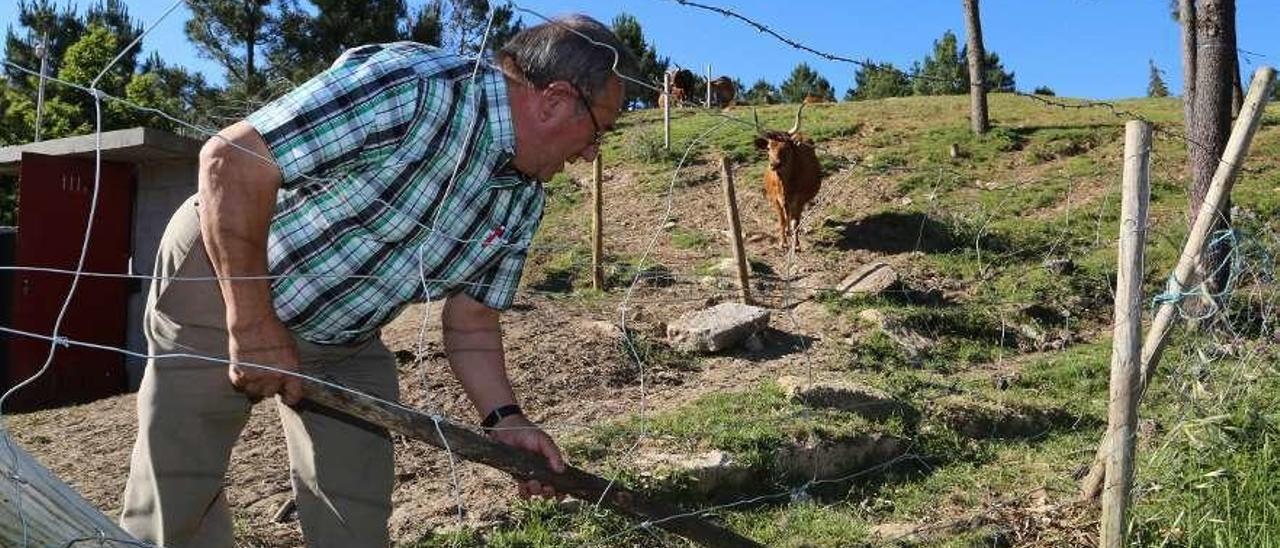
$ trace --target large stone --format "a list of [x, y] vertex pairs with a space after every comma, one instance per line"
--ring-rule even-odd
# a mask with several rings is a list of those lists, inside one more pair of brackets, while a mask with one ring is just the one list
[[812, 438], [780, 449], [773, 456], [774, 469], [784, 475], [795, 478], [833, 478], [861, 471], [871, 473], [869, 469], [888, 463], [906, 451], [907, 443], [900, 438], [881, 434], [861, 434], [852, 436], [829, 439]]
[[913, 363], [917, 363], [922, 359], [923, 355], [935, 345], [934, 341], [893, 319], [888, 317], [878, 309], [865, 309], [859, 313], [859, 318], [875, 326], [889, 337], [903, 352], [906, 358]]
[[700, 496], [714, 495], [718, 491], [735, 492], [754, 481], [754, 472], [750, 467], [733, 459], [732, 455], [719, 450], [713, 450], [705, 453], [693, 454], [684, 454], [661, 452], [643, 452], [636, 456], [635, 462], [642, 475], [657, 478], [680, 476], [693, 480], [687, 485], [696, 494]]
[[[737, 261], [731, 257], [724, 258], [716, 264], [714, 268], [716, 272], [722, 275], [736, 277], [738, 273], [737, 266]], [[754, 269], [748, 260], [747, 267], [748, 275], [754, 274]]]
[[885, 262], [874, 262], [863, 266], [842, 280], [837, 287], [837, 291], [844, 296], [851, 296], [857, 294], [879, 294], [893, 288], [899, 284], [900, 278], [897, 272]]
[[809, 407], [838, 409], [855, 413], [871, 419], [881, 419], [896, 415], [903, 415], [914, 412], [909, 406], [874, 388], [853, 383], [818, 381], [811, 384], [802, 378], [794, 376], [783, 376], [776, 381], [789, 398]]
[[733, 347], [748, 337], [766, 328], [770, 318], [770, 312], [762, 308], [738, 303], [726, 302], [707, 309], [686, 314], [667, 325], [667, 335], [673, 347], [686, 352], [716, 352]]

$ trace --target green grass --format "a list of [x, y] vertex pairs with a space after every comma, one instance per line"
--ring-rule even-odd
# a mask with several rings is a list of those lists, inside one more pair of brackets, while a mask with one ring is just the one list
[[[718, 512], [731, 527], [771, 546], [844, 546], [870, 542], [869, 529], [877, 524], [935, 522], [945, 515], [976, 511], [1043, 486], [1060, 502], [1076, 489], [1071, 474], [1088, 461], [1102, 433], [1108, 395], [1111, 305], [1115, 273], [1123, 120], [1102, 109], [1057, 109], [1007, 94], [990, 96], [996, 128], [985, 136], [973, 136], [966, 127], [967, 97], [900, 98], [807, 108], [803, 130], [818, 141], [824, 170], [851, 172], [849, 181], [884, 180], [888, 195], [878, 210], [838, 202], [808, 215], [831, 222], [815, 223], [813, 254], [837, 265], [849, 260], [842, 227], [878, 215], [921, 220], [931, 245], [902, 268], [919, 290], [921, 280], [942, 280], [946, 298], [926, 301], [890, 297], [820, 298], [829, 312], [846, 320], [871, 307], [934, 342], [919, 360], [911, 360], [890, 337], [856, 321], [854, 334], [815, 342], [807, 358], [826, 374], [880, 388], [921, 411], [917, 418], [873, 422], [851, 413], [809, 409], [787, 399], [771, 381], [707, 395], [687, 405], [603, 424], [566, 444], [576, 461], [619, 476], [626, 483], [696, 507], [701, 505], [679, 477], [654, 478], [614, 460], [619, 447], [631, 447], [644, 427], [647, 444], [674, 451], [724, 450], [756, 471], [757, 493], [783, 494], [764, 503]], [[1134, 543], [1145, 546], [1280, 546], [1280, 511], [1276, 507], [1280, 389], [1275, 382], [1275, 350], [1261, 351], [1246, 362], [1213, 353], [1223, 342], [1263, 349], [1273, 345], [1274, 280], [1252, 275], [1230, 301], [1229, 325], [1239, 338], [1176, 335], [1165, 351], [1165, 365], [1143, 402], [1139, 417], [1159, 426], [1140, 446], [1133, 519]], [[765, 157], [751, 145], [753, 127], [686, 110], [673, 117], [671, 151], [661, 147], [661, 116], [653, 111], [624, 116], [621, 135], [609, 139], [604, 156], [622, 163], [640, 188], [664, 195], [672, 185], [672, 170], [696, 137], [708, 134], [690, 153], [674, 185], [676, 194], [718, 179], [717, 158], [722, 153], [736, 161], [740, 179], [760, 176]], [[775, 454], [804, 439], [833, 439], [868, 434], [902, 436], [922, 461], [795, 498], [785, 495], [805, 479], [777, 476]], [[1280, 212], [1280, 107], [1272, 106], [1232, 196], [1251, 274], [1274, 272], [1276, 217]], [[1151, 220], [1143, 287], [1148, 297], [1161, 291], [1186, 235], [1186, 145], [1177, 139], [1156, 139], [1153, 150]], [[620, 518], [522, 506], [504, 526], [462, 535], [503, 546], [562, 546], [595, 542], [633, 526]], [[943, 420], [945, 402], [990, 409], [1041, 410], [1057, 419], [1034, 439], [967, 439]], [[548, 217], [562, 245], [584, 232], [567, 219], [579, 214], [580, 188], [571, 181], [554, 181]], [[1180, 123], [1182, 105], [1175, 99], [1121, 101], [1118, 107], [1171, 127]], [[552, 272], [568, 272], [580, 292], [585, 248], [570, 246], [542, 264]], [[940, 535], [923, 543], [932, 546], [989, 545], [1000, 526]], [[669, 351], [660, 341], [643, 339], [644, 351], [666, 368], [702, 368], [698, 358]], [[715, 243], [708, 231], [678, 226], [667, 244], [676, 250], [703, 251]], [[795, 105], [759, 107], [760, 122], [775, 130], [790, 127]], [[1061, 350], [1038, 349], [1023, 327], [1049, 335], [1069, 330], [1075, 336]], [[615, 544], [662, 545], [651, 536], [630, 532]], [[1053, 273], [1043, 265], [1049, 259], [1071, 259], [1074, 269]], [[986, 368], [1012, 372], [1009, 381], [996, 386]], [[703, 259], [689, 272], [708, 275], [715, 264]], [[750, 120], [752, 112], [740, 107], [727, 114]], [[635, 273], [622, 256], [620, 272]]]

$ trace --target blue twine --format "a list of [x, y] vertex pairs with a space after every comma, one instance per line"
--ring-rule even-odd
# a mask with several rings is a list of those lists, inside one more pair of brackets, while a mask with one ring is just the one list
[[[1205, 292], [1203, 283], [1190, 290], [1184, 290], [1172, 274], [1168, 278], [1165, 291], [1152, 297], [1152, 306], [1157, 307], [1163, 304], [1179, 304], [1188, 297], [1202, 295], [1218, 302], [1229, 299], [1244, 268], [1244, 260], [1243, 247], [1254, 242], [1235, 229], [1230, 228], [1213, 232], [1213, 237], [1205, 248], [1211, 248], [1229, 241], [1229, 252], [1205, 279], [1213, 279], [1225, 268], [1229, 269], [1226, 281], [1217, 293]], [[1272, 264], [1269, 253], [1266, 248], [1255, 243], [1254, 247], [1264, 256], [1264, 264]], [[1217, 310], [1212, 310], [1195, 320], [1206, 319], [1214, 314]], [[1182, 313], [1180, 306], [1178, 311]]]

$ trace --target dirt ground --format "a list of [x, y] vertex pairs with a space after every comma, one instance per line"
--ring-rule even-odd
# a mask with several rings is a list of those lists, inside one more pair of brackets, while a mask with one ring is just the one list
[[[825, 319], [778, 313], [765, 351], [710, 357], [695, 371], [645, 364], [643, 398], [640, 369], [621, 347], [620, 339], [594, 322], [618, 323], [622, 290], [594, 300], [579, 301], [534, 290], [522, 293], [503, 319], [509, 372], [524, 409], [558, 438], [587, 425], [637, 412], [642, 400], [649, 410], [671, 407], [705, 394], [807, 369]], [[125, 395], [83, 405], [7, 417], [7, 427], [25, 449], [107, 514], [117, 516], [136, 427], [134, 395]], [[459, 490], [454, 491], [448, 456], [426, 444], [396, 437], [396, 484], [390, 528], [396, 543], [410, 543], [437, 528], [457, 526], [459, 498], [470, 526], [501, 520], [516, 493], [509, 476], [475, 464], [455, 463]], [[246, 546], [279, 547], [303, 545], [298, 522], [274, 523], [270, 518], [290, 496], [286, 448], [273, 404], [257, 405], [232, 455], [227, 494], [234, 513], [239, 542]], [[399, 358], [403, 402], [471, 423], [476, 415], [447, 369], [440, 342], [437, 305], [415, 305], [384, 329], [383, 339]], [[665, 323], [682, 313], [735, 295], [731, 285], [700, 285], [691, 271], [707, 254], [660, 244], [657, 259], [677, 275], [674, 285], [640, 286], [628, 301], [628, 328], [656, 338], [663, 335]], [[631, 189], [627, 173], [616, 173], [606, 188], [606, 237], [612, 252], [640, 255], [663, 213], [662, 195]], [[771, 214], [758, 192], [742, 191], [740, 199], [751, 257], [795, 273], [793, 286], [834, 284], [841, 276], [815, 255], [789, 260], [775, 247]], [[728, 257], [727, 238], [716, 228], [724, 223], [718, 184], [703, 184], [687, 190], [672, 213], [680, 225], [719, 233], [712, 252]], [[777, 285], [758, 289], [760, 297], [774, 305], [794, 304], [809, 293], [798, 289], [785, 295]], [[846, 193], [829, 191], [814, 204], [816, 212]], [[691, 166], [689, 177], [715, 169], [714, 165]], [[853, 252], [846, 261], [853, 265], [871, 255]], [[854, 184], [841, 174], [828, 188]], [[425, 333], [419, 361], [415, 358], [420, 330]], [[870, 205], [881, 197], [859, 193]], [[822, 220], [815, 217], [804, 223], [810, 228]], [[875, 182], [859, 181], [863, 191]]]
[[[757, 298], [775, 311], [764, 349], [708, 357], [695, 371], [647, 363], [643, 372], [624, 350], [617, 335], [599, 327], [598, 322], [618, 323], [626, 292], [617, 286], [602, 297], [579, 298], [537, 289], [540, 251], [534, 250], [516, 306], [503, 316], [509, 372], [524, 409], [559, 439], [585, 426], [639, 412], [674, 407], [706, 393], [731, 390], [783, 375], [823, 374], [822, 356], [827, 342], [848, 335], [847, 326], [836, 325], [812, 307], [796, 307], [813, 293], [807, 289], [831, 286], [869, 260], [885, 260], [906, 270], [925, 230], [919, 220], [866, 216], [899, 198], [889, 177], [854, 175], [848, 167], [829, 175], [803, 224], [803, 242], [825, 224], [845, 231], [835, 254], [807, 248], [790, 258], [777, 248], [775, 215], [745, 174], [738, 195], [749, 256], [790, 281], [755, 286]], [[714, 162], [704, 159], [687, 168], [681, 179], [698, 183], [680, 188], [669, 218], [665, 217], [666, 195], [631, 184], [642, 175], [609, 169], [605, 183], [605, 238], [608, 254], [635, 258], [645, 253], [649, 241], [658, 235], [654, 259], [674, 274], [673, 284], [641, 285], [626, 301], [627, 327], [656, 340], [665, 334], [665, 323], [685, 312], [736, 296], [732, 283], [710, 283], [695, 270], [718, 257], [731, 257], [725, 232], [722, 196]], [[8, 417], [6, 425], [23, 447], [108, 515], [117, 516], [136, 426], [132, 394], [83, 405]], [[515, 497], [514, 484], [503, 474], [478, 465], [455, 463], [459, 489], [454, 489], [448, 455], [425, 444], [396, 437], [396, 484], [390, 528], [396, 544], [411, 543], [440, 528], [457, 527], [459, 498], [470, 526], [501, 521]], [[285, 443], [272, 405], [257, 405], [232, 456], [227, 493], [241, 546], [280, 547], [303, 545], [298, 522], [272, 523], [272, 515], [290, 496]], [[470, 424], [476, 415], [447, 369], [440, 342], [437, 306], [414, 305], [383, 330], [383, 339], [400, 359], [402, 401]], [[711, 235], [712, 242], [704, 249], [677, 248], [661, 227], [670, 223]], [[585, 232], [590, 203], [581, 203], [581, 224], [561, 224], [550, 241], [564, 243]], [[921, 273], [912, 273], [918, 290], [962, 291]], [[587, 166], [575, 166], [573, 173], [583, 196], [589, 197]], [[862, 151], [846, 147], [832, 151], [854, 164]], [[856, 225], [835, 223], [826, 215], [835, 208], [844, 219], [862, 218]], [[419, 353], [419, 332], [426, 333]]]

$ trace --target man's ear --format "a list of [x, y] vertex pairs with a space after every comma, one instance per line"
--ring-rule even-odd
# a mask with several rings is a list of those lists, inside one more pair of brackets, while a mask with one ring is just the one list
[[572, 113], [577, 112], [578, 104], [579, 100], [576, 93], [571, 84], [565, 81], [554, 81], [541, 90], [544, 107], [550, 114], [554, 113], [557, 109], [565, 106], [569, 107], [568, 112]]

